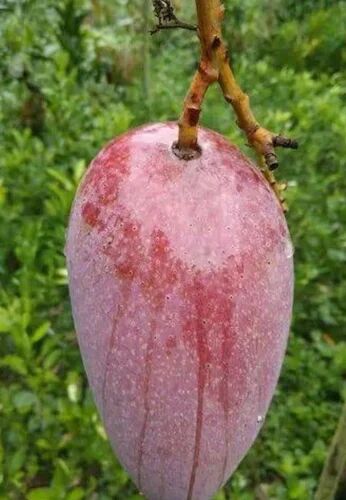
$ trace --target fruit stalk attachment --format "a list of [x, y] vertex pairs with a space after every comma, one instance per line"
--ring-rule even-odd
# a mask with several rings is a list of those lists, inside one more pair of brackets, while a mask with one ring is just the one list
[[[198, 123], [204, 97], [210, 85], [215, 82], [219, 83], [225, 99], [232, 107], [237, 117], [237, 124], [247, 137], [248, 145], [255, 150], [259, 159], [260, 169], [272, 187], [284, 210], [288, 209], [282, 193], [286, 188], [286, 184], [277, 184], [273, 172], [279, 165], [275, 148], [280, 147], [292, 149], [297, 149], [298, 145], [297, 141], [282, 136], [272, 132], [261, 126], [257, 121], [251, 109], [248, 95], [241, 89], [236, 80], [230, 64], [228, 50], [222, 36], [222, 23], [225, 9], [221, 0], [196, 0], [198, 23], [197, 30], [201, 46], [201, 56], [198, 69], [195, 74], [184, 102], [183, 111], [179, 120], [179, 135], [178, 140], [173, 146], [173, 150], [178, 157], [185, 160], [193, 159], [200, 154], [200, 148], [198, 144]], [[167, 27], [176, 18], [171, 2], [167, 0], [153, 0], [155, 11], [161, 26], [167, 23]], [[159, 3], [167, 5], [166, 16], [157, 8]]]

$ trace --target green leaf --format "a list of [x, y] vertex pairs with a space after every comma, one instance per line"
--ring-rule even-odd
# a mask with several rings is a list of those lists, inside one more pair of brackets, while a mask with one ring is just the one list
[[49, 330], [51, 325], [51, 322], [47, 321], [48, 322], [45, 322], [36, 329], [31, 337], [31, 341], [33, 345], [34, 344], [42, 339], [46, 334]]
[[15, 372], [21, 375], [26, 375], [27, 373], [27, 368], [26, 364], [24, 360], [18, 356], [14, 355], [7, 355], [0, 359], [0, 366], [8, 367], [9, 368]]
[[8, 473], [11, 475], [15, 475], [23, 466], [25, 462], [26, 458], [26, 451], [24, 447], [20, 448], [11, 455], [8, 460], [6, 466], [7, 464]]
[[85, 490], [81, 489], [83, 488], [77, 487], [79, 488], [74, 488], [71, 492], [70, 491], [66, 497], [66, 500], [81, 500], [85, 498]]
[[46, 487], [41, 487], [43, 488], [37, 488], [30, 490], [26, 497], [26, 500], [53, 500], [51, 489]]

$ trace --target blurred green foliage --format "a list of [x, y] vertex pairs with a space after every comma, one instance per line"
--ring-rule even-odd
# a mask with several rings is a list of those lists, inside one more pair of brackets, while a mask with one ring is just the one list
[[[57, 500], [100, 499], [136, 499], [141, 497], [113, 457], [87, 387], [73, 329], [68, 298], [66, 270], [63, 250], [68, 214], [78, 182], [92, 156], [112, 137], [144, 121], [176, 119], [197, 60], [198, 44], [194, 33], [162, 32], [151, 38], [150, 85], [143, 85], [143, 2], [136, 0], [0, 0], [0, 135], [0, 435], [0, 499]], [[263, 432], [226, 489], [215, 497], [222, 500], [231, 492], [236, 500], [263, 498], [305, 500], [312, 497], [345, 393], [346, 359], [346, 231], [345, 177], [346, 165], [346, 67], [346, 3], [337, 1], [229, 0], [225, 27], [238, 79], [251, 96], [254, 110], [264, 126], [300, 139], [301, 147], [297, 153], [282, 151], [280, 177], [289, 180], [288, 200], [291, 208], [288, 217], [295, 247], [296, 273], [296, 297], [291, 339], [280, 383]], [[210, 91], [204, 107], [203, 124], [220, 131], [249, 152], [229, 110], [216, 88]], [[194, 5], [176, 1], [180, 16], [192, 21]]]

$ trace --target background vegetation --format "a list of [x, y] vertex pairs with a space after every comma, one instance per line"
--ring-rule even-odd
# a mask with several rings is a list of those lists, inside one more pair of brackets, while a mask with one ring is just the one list
[[[136, 499], [141, 497], [113, 457], [86, 383], [71, 320], [63, 248], [69, 209], [78, 182], [90, 160], [107, 140], [142, 122], [176, 119], [197, 60], [198, 46], [194, 33], [169, 31], [148, 38], [144, 31], [145, 15], [143, 0], [0, 0], [0, 132], [0, 435], [0, 498], [37, 500]], [[280, 178], [289, 180], [288, 200], [291, 208], [288, 217], [295, 248], [296, 274], [295, 309], [289, 348], [278, 390], [262, 434], [227, 488], [216, 497], [221, 500], [230, 493], [238, 500], [261, 498], [306, 500], [312, 497], [339, 414], [345, 392], [346, 360], [346, 234], [345, 230], [346, 112], [346, 4], [332, 0], [227, 0], [226, 33], [238, 79], [250, 94], [256, 115], [268, 127], [301, 139], [298, 153], [281, 152]], [[203, 123], [225, 134], [250, 154], [234, 123], [234, 118], [216, 89], [209, 92], [203, 115]], [[175, 1], [181, 17], [192, 20], [193, 2]], [[150, 58], [145, 57], [145, 43], [150, 42]]]

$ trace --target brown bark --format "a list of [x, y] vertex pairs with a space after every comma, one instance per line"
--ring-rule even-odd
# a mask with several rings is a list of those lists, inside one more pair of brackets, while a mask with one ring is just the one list
[[177, 142], [174, 146], [174, 151], [180, 158], [187, 159], [193, 158], [200, 153], [198, 142], [198, 122], [204, 97], [209, 86], [216, 81], [218, 81], [227, 102], [231, 104], [237, 117], [237, 123], [246, 135], [248, 143], [256, 152], [259, 157], [261, 170], [281, 202], [284, 210], [286, 208], [285, 201], [282, 195], [285, 185], [278, 185], [272, 172], [278, 165], [278, 160], [275, 151], [275, 147], [283, 147], [295, 149], [299, 146], [296, 142], [273, 133], [261, 126], [256, 120], [249, 103], [249, 97], [245, 94], [237, 83], [230, 65], [227, 48], [222, 38], [221, 26], [224, 13], [224, 8], [221, 0], [196, 0], [198, 23], [198, 33], [201, 45], [201, 58], [199, 68], [194, 77], [184, 103], [183, 111], [179, 121], [179, 137]]
[[194, 152], [198, 151], [198, 121], [201, 110], [202, 103], [207, 90], [212, 83], [218, 81], [219, 77], [219, 64], [221, 44], [221, 22], [223, 9], [219, 0], [196, 0], [198, 23], [198, 31], [201, 47], [201, 55], [199, 67], [193, 79], [186, 97], [184, 103], [183, 111], [179, 121], [179, 137], [175, 149], [176, 154], [185, 159], [195, 157]]

